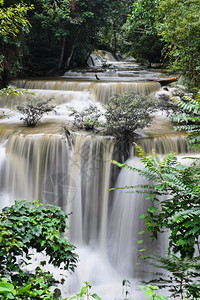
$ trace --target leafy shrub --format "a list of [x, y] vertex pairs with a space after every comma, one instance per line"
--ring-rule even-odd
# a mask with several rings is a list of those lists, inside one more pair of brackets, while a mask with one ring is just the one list
[[114, 136], [118, 139], [131, 140], [134, 138], [136, 129], [142, 129], [152, 123], [153, 117], [152, 113], [154, 112], [157, 106], [156, 101], [148, 96], [144, 95], [138, 95], [134, 92], [129, 92], [122, 94], [116, 94], [110, 98], [108, 103], [107, 108], [105, 115], [107, 122], [105, 126], [108, 133]]
[[90, 130], [94, 130], [95, 127], [100, 125], [99, 118], [101, 116], [101, 112], [95, 105], [91, 104], [88, 107], [81, 111], [78, 111], [72, 107], [70, 107], [71, 112], [70, 116], [74, 116], [74, 124], [77, 128], [81, 129]]
[[17, 110], [24, 115], [24, 116], [19, 119], [22, 120], [23, 120], [26, 125], [30, 127], [34, 127], [43, 116], [46, 113], [54, 111], [54, 106], [46, 105], [53, 99], [45, 99], [37, 98], [33, 97], [35, 98], [29, 98], [24, 106], [17, 106]]
[[34, 277], [28, 282], [24, 283], [22, 287], [20, 287], [9, 282], [8, 278], [4, 277], [0, 277], [0, 299], [4, 300], [11, 299], [19, 300], [36, 299], [34, 300], [44, 299], [53, 300], [53, 293], [54, 292], [50, 291], [49, 278], [51, 281], [51, 274], [47, 273], [46, 274], [41, 271], [38, 270]]
[[[34, 249], [39, 253], [44, 251], [49, 258], [49, 263], [56, 267], [60, 268], [61, 264], [64, 264], [63, 269], [74, 271], [77, 261], [77, 254], [74, 252], [75, 248], [68, 240], [62, 237], [67, 227], [66, 224], [66, 219], [69, 217], [58, 207], [49, 205], [45, 207], [37, 201], [34, 201], [30, 203], [25, 201], [16, 201], [13, 206], [4, 208], [0, 216], [0, 263], [1, 267], [0, 272], [1, 276], [9, 278], [10, 283], [21, 288], [27, 285], [31, 284], [31, 287], [37, 289], [36, 280], [37, 277], [42, 277], [42, 282], [50, 286], [55, 283], [52, 273], [41, 273], [40, 266], [31, 272], [23, 270], [31, 260], [30, 249]], [[47, 261], [43, 261], [40, 265], [44, 266]], [[18, 256], [22, 259], [17, 259]]]

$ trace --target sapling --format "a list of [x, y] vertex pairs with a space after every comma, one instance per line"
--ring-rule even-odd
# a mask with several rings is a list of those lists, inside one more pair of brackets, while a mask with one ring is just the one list
[[157, 107], [156, 100], [151, 98], [150, 96], [142, 95], [138, 95], [134, 92], [130, 92], [126, 93], [120, 94], [115, 94], [110, 98], [105, 112], [106, 124], [105, 126], [108, 133], [114, 136], [120, 140], [133, 140], [136, 135], [135, 131], [138, 129], [142, 129], [147, 126], [151, 124], [153, 120], [153, 113]]
[[131, 286], [130, 281], [128, 280], [123, 280], [122, 283], [123, 288], [123, 292], [125, 296], [124, 300], [129, 300], [130, 298], [129, 299], [130, 294], [129, 290]]
[[70, 108], [71, 111], [70, 116], [74, 116], [74, 124], [77, 128], [87, 130], [94, 130], [94, 128], [101, 125], [99, 121], [99, 118], [102, 114], [100, 110], [93, 104], [90, 104], [90, 105], [81, 111], [76, 110], [75, 108], [71, 107]]

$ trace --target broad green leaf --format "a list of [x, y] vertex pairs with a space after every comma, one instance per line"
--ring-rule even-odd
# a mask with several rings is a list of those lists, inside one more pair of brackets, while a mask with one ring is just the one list
[[141, 244], [143, 243], [143, 240], [140, 240], [136, 243]]
[[138, 235], [142, 235], [145, 231], [141, 231], [137, 233], [140, 234]]
[[151, 194], [147, 196], [144, 198], [148, 200], [149, 199], [151, 199], [155, 197], [155, 194]]
[[12, 293], [14, 290], [14, 286], [11, 284], [7, 282], [1, 282], [0, 285], [0, 293], [4, 293], [8, 292]]
[[152, 207], [148, 208], [147, 212], [148, 211], [153, 213], [158, 211], [158, 208], [154, 206], [150, 206]]
[[102, 298], [101, 298], [95, 293], [91, 295], [94, 299], [98, 300], [102, 300]]

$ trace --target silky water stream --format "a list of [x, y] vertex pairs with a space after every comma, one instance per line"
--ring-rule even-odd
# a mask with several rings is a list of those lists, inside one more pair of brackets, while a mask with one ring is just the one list
[[[127, 279], [131, 281], [130, 295], [128, 299], [141, 300], [145, 297], [138, 287], [139, 281], [152, 271], [146, 266], [137, 266], [138, 248], [138, 231], [143, 230], [144, 224], [139, 220], [138, 216], [143, 213], [148, 205], [141, 196], [123, 192], [107, 192], [108, 188], [116, 186], [133, 185], [144, 182], [144, 179], [137, 176], [129, 171], [124, 170], [120, 171], [117, 167], [111, 164], [112, 159], [123, 162], [127, 160], [132, 165], [140, 167], [140, 163], [130, 148], [129, 154], [122, 154], [112, 137], [88, 134], [81, 132], [74, 133], [67, 139], [60, 132], [62, 125], [71, 120], [69, 116], [68, 105], [81, 109], [91, 102], [95, 103], [103, 110], [102, 106], [114, 92], [121, 92], [133, 90], [139, 93], [152, 94], [161, 89], [160, 83], [146, 80], [162, 76], [159, 72], [146, 71], [133, 62], [117, 62], [112, 57], [108, 68], [104, 69], [92, 65], [86, 70], [76, 70], [66, 73], [62, 78], [26, 80], [16, 80], [11, 83], [17, 87], [27, 89], [40, 97], [52, 97], [52, 102], [56, 107], [56, 112], [44, 117], [41, 123], [34, 128], [27, 128], [20, 122], [20, 116], [15, 109], [16, 105], [24, 102], [29, 95], [1, 99], [1, 105], [5, 111], [9, 112], [10, 118], [1, 120], [0, 137], [0, 208], [11, 204], [16, 200], [28, 200], [38, 199], [43, 203], [48, 203], [58, 205], [67, 213], [71, 212], [69, 237], [71, 242], [76, 245], [80, 260], [79, 265], [74, 274], [68, 274], [67, 280], [62, 288], [63, 296], [71, 295], [80, 290], [84, 280], [91, 282], [93, 289], [105, 300], [124, 299], [122, 292], [122, 280]], [[172, 151], [185, 154], [188, 150], [184, 136], [176, 135], [172, 132], [171, 125], [167, 118], [157, 115], [155, 124], [141, 133], [142, 138], [137, 140], [148, 152], [154, 149], [162, 155]], [[154, 246], [147, 237], [145, 241], [148, 248], [155, 249], [165, 249], [165, 240], [159, 240]], [[95, 74], [101, 79], [96, 81]]]

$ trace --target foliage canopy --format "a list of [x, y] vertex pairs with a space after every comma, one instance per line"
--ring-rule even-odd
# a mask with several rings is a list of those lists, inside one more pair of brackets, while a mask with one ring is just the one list
[[[146, 41], [148, 44], [148, 36], [151, 36], [154, 40], [155, 45], [160, 43], [160, 49], [163, 55], [162, 61], [166, 58], [167, 65], [169, 62], [169, 70], [180, 71], [187, 81], [187, 84], [191, 87], [198, 87], [200, 83], [200, 62], [199, 58], [200, 50], [199, 46], [200, 44], [200, 4], [198, 0], [188, 0], [184, 1], [172, 0], [135, 0], [132, 7], [132, 12], [128, 17], [127, 27], [130, 33], [138, 39], [137, 44], [144, 48]], [[147, 51], [147, 60], [151, 50]], [[133, 50], [138, 52], [137, 45]], [[149, 48], [151, 48], [152, 44], [149, 44]], [[143, 54], [145, 57], [145, 52]]]
[[188, 1], [190, 0], [183, 1], [173, 0], [161, 0], [159, 6], [159, 16], [162, 16], [157, 25], [157, 29], [159, 34], [162, 39], [166, 44], [165, 52], [170, 61], [170, 65], [173, 70], [177, 70], [181, 72], [186, 78], [188, 80], [188, 84], [192, 86], [199, 87], [200, 81], [200, 21], [200, 2], [197, 0]]
[[146, 59], [150, 62], [160, 62], [161, 58], [161, 52], [163, 47], [163, 43], [159, 39], [157, 30], [156, 25], [158, 17], [159, 0], [135, 0], [132, 5], [132, 12], [128, 16], [127, 22], [125, 26], [125, 30], [127, 31], [127, 38], [131, 40], [130, 53], [134, 56], [136, 56], [138, 60], [142, 60]]
[[34, 9], [33, 3], [29, 6], [25, 4], [20, 3], [12, 5], [8, 7], [4, 7], [4, 0], [0, 0], [0, 36], [9, 37], [10, 35], [13, 36], [17, 36], [22, 29], [26, 30], [27, 26], [31, 25], [28, 19], [27, 18], [27, 12], [30, 10]]

